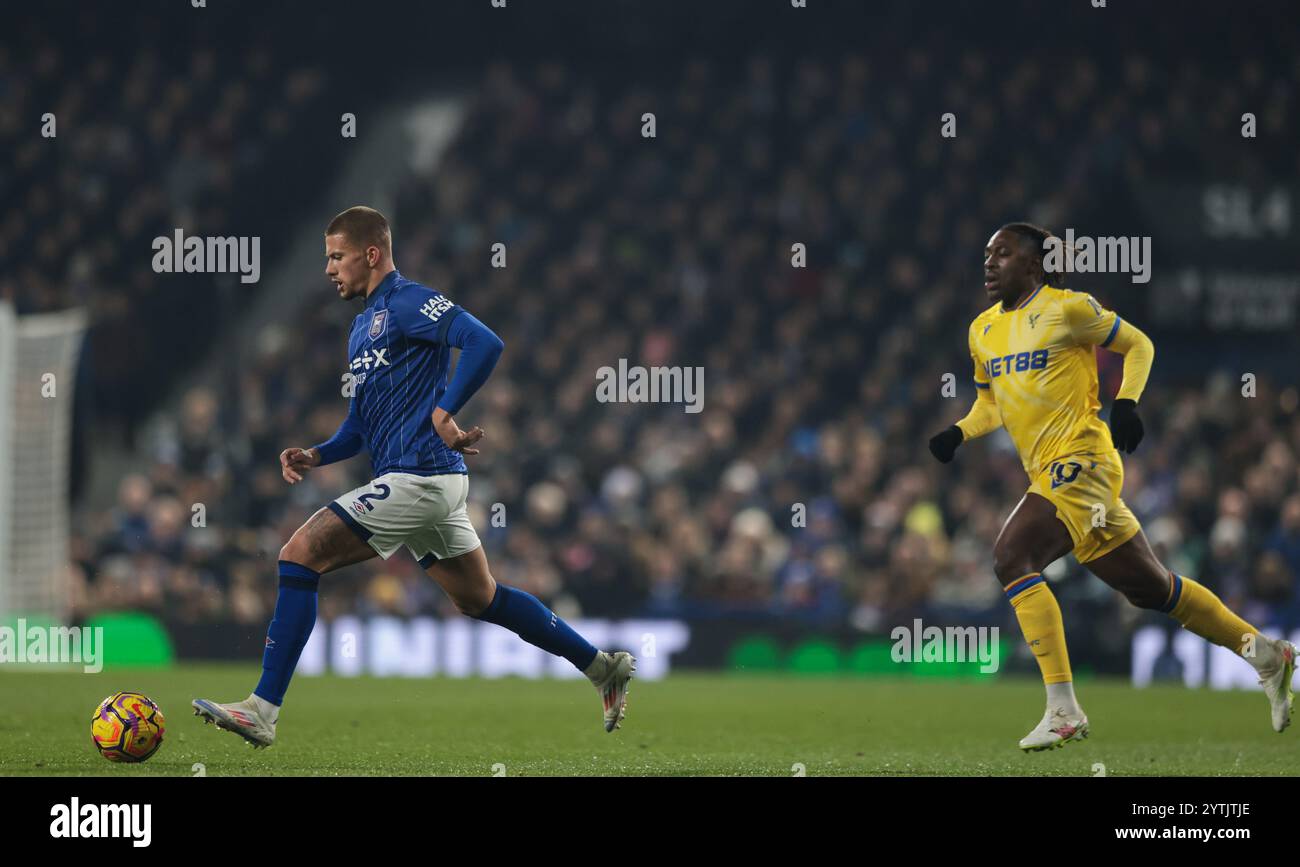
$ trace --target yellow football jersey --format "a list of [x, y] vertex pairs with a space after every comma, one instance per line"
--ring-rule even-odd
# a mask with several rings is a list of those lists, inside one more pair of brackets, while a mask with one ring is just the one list
[[1000, 302], [981, 313], [969, 327], [969, 345], [976, 388], [991, 389], [1002, 422], [1016, 446], [1027, 474], [1032, 478], [1060, 456], [1110, 453], [1114, 451], [1108, 428], [1099, 418], [1099, 388], [1095, 346], [1110, 347], [1121, 328], [1121, 318], [1100, 306], [1090, 295], [1043, 285], [1014, 310], [1004, 310]]

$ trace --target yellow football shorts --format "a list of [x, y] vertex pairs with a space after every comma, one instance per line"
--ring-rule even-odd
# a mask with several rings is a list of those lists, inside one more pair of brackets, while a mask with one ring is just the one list
[[1081, 564], [1110, 552], [1137, 534], [1141, 526], [1121, 497], [1123, 482], [1123, 467], [1118, 452], [1113, 450], [1108, 454], [1076, 455], [1055, 460], [1032, 480], [1028, 490], [1051, 501], [1056, 508], [1056, 515], [1066, 526], [1074, 542], [1074, 554]]

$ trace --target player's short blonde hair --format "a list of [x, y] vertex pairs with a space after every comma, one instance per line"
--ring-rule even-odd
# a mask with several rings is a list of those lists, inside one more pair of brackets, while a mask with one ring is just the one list
[[391, 255], [392, 246], [390, 225], [382, 213], [372, 208], [365, 206], [354, 206], [338, 214], [330, 221], [325, 232], [326, 236], [341, 234], [351, 242], [366, 248], [373, 245]]

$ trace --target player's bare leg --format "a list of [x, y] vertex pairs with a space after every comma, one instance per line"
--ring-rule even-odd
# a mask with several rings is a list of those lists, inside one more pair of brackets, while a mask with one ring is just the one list
[[434, 562], [425, 571], [444, 591], [463, 615], [476, 618], [488, 608], [496, 592], [497, 585], [490, 571], [485, 553], [481, 545], [473, 550], [459, 556]]
[[1085, 564], [1092, 573], [1122, 594], [1136, 607], [1166, 612], [1189, 630], [1240, 655], [1256, 669], [1270, 703], [1272, 724], [1275, 731], [1281, 732], [1289, 725], [1293, 703], [1292, 678], [1296, 664], [1297, 649], [1288, 641], [1267, 637], [1227, 608], [1215, 594], [1196, 582], [1168, 570], [1156, 557], [1143, 532], [1139, 531], [1135, 536], [1112, 551]]
[[[275, 616], [268, 631], [263, 679], [258, 690], [241, 702], [222, 704], [199, 698], [191, 702], [195, 714], [225, 730], [238, 734], [255, 747], [269, 747], [274, 741], [280, 703], [273, 700], [281, 697], [316, 619], [316, 581], [319, 575], [378, 556], [373, 548], [327, 508], [321, 508], [298, 529], [279, 552], [280, 593]], [[268, 693], [270, 698], [259, 695], [259, 691]]]
[[1044, 717], [1036, 727], [1019, 742], [1022, 750], [1035, 751], [1057, 747], [1088, 736], [1088, 722], [1074, 694], [1060, 608], [1041, 573], [1045, 567], [1071, 550], [1075, 546], [1067, 528], [1057, 517], [1056, 508], [1049, 500], [1035, 493], [1027, 493], [1009, 517], [994, 545], [994, 566], [996, 574], [1014, 608], [1026, 640], [1037, 659], [1046, 687], [1047, 699]]
[[280, 551], [279, 559], [301, 564], [322, 574], [374, 558], [378, 555], [373, 548], [362, 539], [328, 508], [321, 508], [298, 529]]
[[628, 685], [635, 667], [635, 659], [627, 652], [608, 653], [591, 648], [561, 620], [532, 596], [512, 588], [499, 587], [491, 574], [482, 545], [466, 553], [432, 563], [426, 571], [448, 595], [462, 614], [508, 627], [526, 641], [554, 654], [565, 656], [589, 678], [602, 697], [604, 726], [607, 733], [619, 727], [626, 713]]

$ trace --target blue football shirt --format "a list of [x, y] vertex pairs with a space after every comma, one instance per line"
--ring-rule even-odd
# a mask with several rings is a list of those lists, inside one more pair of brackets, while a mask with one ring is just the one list
[[375, 478], [391, 471], [427, 476], [468, 472], [462, 455], [448, 448], [434, 430], [430, 416], [447, 389], [451, 348], [445, 339], [452, 320], [464, 310], [437, 291], [407, 279], [394, 269], [369, 296], [363, 311], [352, 322], [348, 343], [349, 367], [355, 386], [350, 412], [359, 426], [370, 456]]

